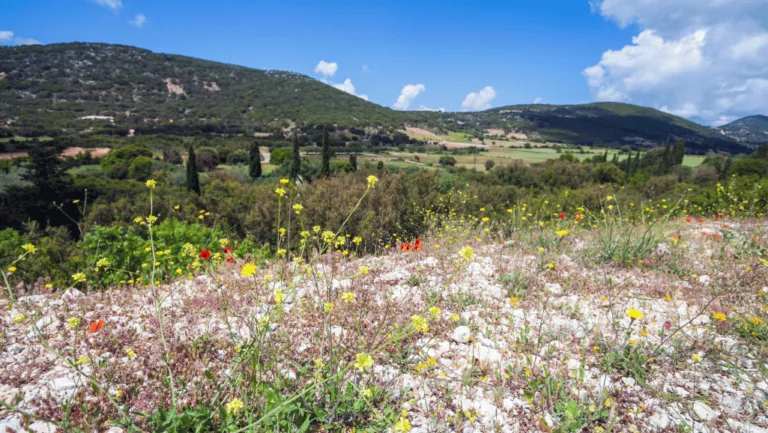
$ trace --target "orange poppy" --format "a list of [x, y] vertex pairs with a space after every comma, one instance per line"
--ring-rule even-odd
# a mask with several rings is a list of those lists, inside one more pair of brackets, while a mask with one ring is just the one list
[[403, 243], [402, 245], [401, 243], [400, 250], [403, 252], [410, 252], [412, 248], [412, 244], [410, 243]]
[[100, 319], [96, 322], [91, 323], [89, 326], [88, 333], [95, 333], [102, 329], [102, 326], [103, 328], [105, 321]]

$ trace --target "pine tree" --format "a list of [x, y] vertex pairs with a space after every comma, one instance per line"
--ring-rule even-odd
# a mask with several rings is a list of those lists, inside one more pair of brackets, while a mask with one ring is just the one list
[[193, 191], [199, 195], [201, 190], [200, 189], [199, 177], [197, 168], [196, 163], [196, 159], [194, 151], [194, 148], [191, 144], [188, 149], [188, 157], [186, 169], [186, 187], [188, 191]]
[[301, 168], [301, 161], [299, 143], [297, 134], [294, 129], [293, 143], [292, 154], [292, 160], [290, 170], [290, 179], [297, 180], [300, 174]]
[[353, 171], [357, 171], [357, 158], [355, 153], [349, 155], [349, 162], [351, 166]]
[[251, 146], [249, 156], [249, 176], [253, 179], [261, 178], [262, 174], [261, 155], [259, 146], [258, 142], [254, 142]]
[[330, 175], [330, 160], [331, 154], [327, 126], [324, 126], [322, 137], [322, 162], [320, 174], [322, 177], [326, 177]]

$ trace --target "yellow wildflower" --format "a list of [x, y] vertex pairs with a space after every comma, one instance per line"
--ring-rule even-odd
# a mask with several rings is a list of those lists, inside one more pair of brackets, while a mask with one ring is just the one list
[[347, 293], [343, 293], [341, 297], [344, 302], [350, 302], [354, 300], [355, 296], [355, 294], [351, 292], [345, 292]]
[[372, 175], [371, 175], [367, 177], [367, 180], [368, 188], [373, 188], [378, 181], [378, 179], [376, 176]]
[[422, 332], [426, 332], [430, 329], [429, 328], [425, 320], [422, 316], [417, 315], [413, 315], [415, 316], [412, 316], [412, 324], [415, 329]]
[[72, 317], [68, 319], [68, 326], [72, 329], [74, 329], [78, 327], [80, 323], [80, 319], [76, 317]]
[[26, 318], [24, 314], [16, 314], [18, 315], [14, 315], [12, 318], [13, 323], [18, 324], [23, 322]]
[[133, 349], [131, 348], [126, 348], [125, 351], [128, 358], [133, 359], [136, 355]]
[[146, 181], [146, 186], [151, 189], [153, 189], [155, 188], [157, 184], [155, 180], [154, 180], [151, 179]]
[[627, 316], [634, 320], [639, 320], [643, 318], [644, 314], [638, 310], [634, 308], [631, 308], [626, 311], [626, 316]]
[[37, 250], [37, 249], [33, 244], [29, 243], [22, 245], [22, 247], [27, 253], [31, 254], [35, 254]]
[[467, 246], [464, 247], [459, 250], [459, 255], [466, 261], [471, 261], [473, 257], [474, 253], [474, 251], [471, 247]]
[[249, 277], [255, 274], [257, 270], [256, 264], [252, 263], [247, 263], [242, 266], [240, 274], [244, 277]]
[[556, 235], [559, 237], [563, 237], [569, 234], [569, 230], [558, 230], [560, 231], [556, 231]]
[[90, 364], [90, 362], [88, 358], [84, 356], [82, 356], [74, 363], [77, 365], [85, 365]]
[[9, 266], [7, 269], [8, 272], [11, 273], [15, 272], [18, 269], [14, 266]]
[[75, 273], [72, 277], [76, 283], [85, 282], [87, 279], [86, 275], [84, 273], [80, 272], [79, 273]]
[[226, 404], [225, 407], [227, 413], [237, 413], [241, 411], [244, 407], [244, 404], [240, 399], [236, 398]]
[[277, 289], [275, 292], [274, 297], [275, 303], [279, 305], [282, 304], [285, 298], [285, 294], [284, 293], [281, 289]]
[[354, 366], [361, 372], [368, 368], [373, 366], [374, 364], [373, 358], [369, 354], [363, 353], [358, 353], [356, 356], [356, 360]]
[[324, 305], [324, 311], [326, 314], [330, 314], [334, 307], [334, 304], [330, 302], [326, 302]]

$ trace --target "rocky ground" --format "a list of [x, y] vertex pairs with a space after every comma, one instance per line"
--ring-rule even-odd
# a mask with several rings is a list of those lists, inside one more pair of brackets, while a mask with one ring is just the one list
[[[264, 378], [280, 378], [298, 389], [322, 377], [316, 370], [336, 359], [351, 366], [344, 376], [360, 390], [377, 389], [399, 413], [395, 431], [430, 432], [643, 431], [768, 432], [768, 363], [765, 358], [767, 270], [758, 257], [766, 242], [764, 222], [680, 222], [660, 227], [651, 255], [633, 263], [599, 262], [603, 239], [596, 231], [574, 231], [553, 244], [540, 244], [534, 236], [520, 235], [504, 240], [436, 238], [425, 242], [422, 250], [356, 258], [328, 255], [309, 266], [289, 262], [260, 267], [253, 276], [241, 276], [242, 261], [159, 289], [156, 297], [150, 289], [117, 289], [85, 295], [77, 288], [0, 300], [0, 399], [19, 411], [0, 410], [0, 432], [56, 431], [56, 424], [21, 415], [18, 411], [57, 421], [68, 419], [93, 431], [122, 431], [111, 422], [118, 418], [118, 409], [149, 413], [170, 399], [163, 353], [167, 347], [182, 406], [218, 400], [216, 384], [232, 379], [242, 348], [259, 346], [266, 366]], [[370, 353], [373, 363], [358, 369], [355, 362], [359, 353]], [[457, 254], [464, 245], [471, 245], [472, 253]], [[105, 321], [102, 328], [89, 333], [99, 320]]]

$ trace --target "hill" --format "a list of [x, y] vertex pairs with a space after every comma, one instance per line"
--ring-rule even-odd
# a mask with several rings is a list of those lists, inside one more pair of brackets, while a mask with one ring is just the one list
[[691, 151], [699, 153], [715, 150], [737, 153], [750, 150], [744, 145], [714, 130], [654, 109], [619, 103], [599, 103], [580, 105], [512, 105], [479, 112], [436, 113], [432, 112], [401, 112], [366, 101], [309, 77], [293, 72], [260, 70], [177, 55], [161, 54], [129, 46], [89, 43], [69, 43], [39, 46], [0, 47], [0, 122], [9, 134], [25, 136], [55, 135], [94, 131], [117, 135], [157, 133], [188, 135], [204, 132], [241, 133], [248, 131], [274, 132], [294, 123], [309, 124], [331, 123], [350, 128], [378, 127], [393, 130], [407, 124], [434, 130], [464, 132], [480, 138], [489, 136], [488, 129], [522, 133], [542, 140], [574, 144], [656, 146], [675, 139], [685, 139]]
[[720, 128], [725, 135], [740, 142], [759, 144], [768, 142], [768, 116], [758, 115], [743, 118], [722, 126]]
[[504, 130], [505, 134], [511, 132], [523, 133], [531, 138], [564, 143], [588, 145], [623, 145], [658, 146], [670, 140], [686, 139], [688, 150], [703, 154], [711, 150], [726, 151], [736, 153], [748, 151], [746, 147], [712, 129], [658, 110], [629, 104], [600, 102], [580, 105], [555, 105], [535, 104], [506, 106], [479, 112], [453, 113], [429, 113], [429, 118], [442, 129], [449, 130], [459, 128], [470, 134], [491, 130]]
[[224, 131], [246, 129], [259, 130], [280, 128], [292, 121], [311, 123], [331, 122], [352, 126], [401, 125], [408, 115], [366, 101], [303, 75], [291, 72], [260, 70], [175, 55], [160, 54], [128, 46], [86, 43], [69, 43], [42, 46], [0, 47], [0, 119], [11, 126], [16, 133], [38, 135], [52, 129], [78, 131], [92, 127], [114, 129], [121, 133], [133, 128], [141, 130], [190, 128]]

